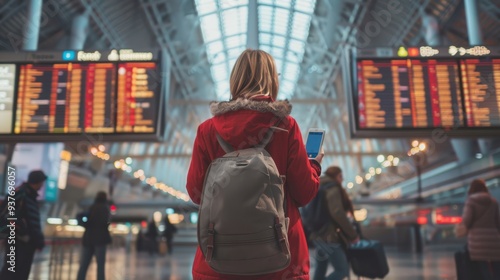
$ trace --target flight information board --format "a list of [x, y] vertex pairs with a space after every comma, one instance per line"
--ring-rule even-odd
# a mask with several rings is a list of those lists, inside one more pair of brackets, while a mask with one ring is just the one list
[[153, 140], [157, 139], [160, 112], [161, 94], [161, 68], [158, 55], [151, 52], [135, 52], [131, 50], [112, 50], [105, 52], [96, 51], [92, 52], [72, 51], [41, 53], [18, 53], [14, 54], [0, 53], [0, 117], [2, 121], [0, 125], [0, 140], [13, 141], [62, 141], [79, 140], [90, 134], [99, 134], [101, 139], [122, 141], [135, 140]]
[[467, 125], [471, 127], [496, 127], [500, 128], [500, 59], [483, 60], [477, 59], [464, 59], [461, 63], [461, 68], [463, 80], [465, 102], [465, 106], [467, 117]]
[[118, 72], [119, 76], [118, 81], [118, 106], [117, 132], [154, 132], [155, 116], [155, 99], [154, 88], [157, 84], [155, 73], [156, 65], [153, 63], [124, 63], [118, 65], [119, 69]]
[[442, 129], [453, 136], [500, 136], [500, 70], [500, 50], [483, 47], [461, 48], [456, 47], [438, 48], [425, 47], [402, 49], [379, 48], [358, 50], [350, 55], [351, 61], [346, 62], [351, 70], [346, 72], [346, 83], [353, 93], [350, 100], [351, 122], [351, 133], [353, 137], [396, 137], [413, 136], [430, 137], [429, 133], [436, 129]]

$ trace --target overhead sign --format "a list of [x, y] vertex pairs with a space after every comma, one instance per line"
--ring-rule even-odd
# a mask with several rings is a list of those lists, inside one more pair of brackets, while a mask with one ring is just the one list
[[429, 137], [433, 130], [442, 129], [451, 136], [477, 137], [482, 136], [500, 136], [500, 48], [480, 46], [470, 47], [437, 47], [424, 46], [420, 47], [406, 47], [357, 50], [351, 54], [350, 71], [345, 71], [347, 88], [351, 88], [350, 104], [352, 136], [357, 137]]

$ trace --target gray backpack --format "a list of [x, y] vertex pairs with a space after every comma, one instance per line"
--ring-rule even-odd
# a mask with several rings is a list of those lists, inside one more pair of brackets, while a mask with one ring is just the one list
[[273, 159], [265, 149], [273, 134], [273, 126], [265, 136], [261, 143], [255, 147], [236, 151], [217, 134], [217, 140], [227, 154], [220, 158], [215, 159], [208, 168], [204, 183], [202, 197], [199, 211], [198, 230], [198, 242], [207, 263], [216, 271], [223, 274], [244, 275], [252, 275], [267, 274], [285, 269], [290, 263], [290, 252], [287, 234], [288, 230], [289, 218], [285, 217], [284, 180], [280, 174]]

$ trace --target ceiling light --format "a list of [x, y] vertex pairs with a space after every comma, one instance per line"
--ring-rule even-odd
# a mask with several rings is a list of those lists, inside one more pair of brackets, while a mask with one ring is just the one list
[[380, 163], [382, 163], [385, 159], [384, 155], [378, 155], [377, 157], [377, 161]]
[[355, 180], [357, 184], [361, 184], [363, 182], [363, 178], [361, 176], [357, 175], [355, 179]]

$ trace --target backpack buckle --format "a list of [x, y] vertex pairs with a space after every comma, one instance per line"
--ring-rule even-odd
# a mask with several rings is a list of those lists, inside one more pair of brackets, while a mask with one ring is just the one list
[[214, 227], [214, 223], [210, 223], [209, 225], [208, 234], [207, 247], [207, 251], [205, 260], [210, 263], [212, 258], [214, 246], [214, 236], [215, 232]]

